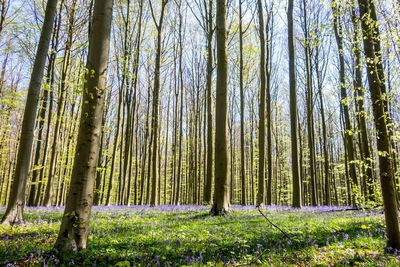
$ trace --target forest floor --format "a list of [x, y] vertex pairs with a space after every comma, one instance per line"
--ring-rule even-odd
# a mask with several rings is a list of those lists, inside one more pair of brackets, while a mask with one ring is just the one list
[[[280, 266], [400, 266], [400, 258], [396, 251], [390, 255], [384, 253], [385, 242], [384, 219], [381, 211], [360, 210], [356, 211], [338, 211], [344, 207], [322, 207], [314, 208], [308, 207], [298, 210], [287, 207], [270, 206], [263, 209], [264, 214], [275, 224], [286, 232], [288, 236], [276, 229], [252, 206], [234, 206], [232, 214], [222, 217], [213, 217], [208, 215], [209, 207], [201, 206], [161, 206], [154, 208], [143, 206], [113, 206], [109, 207], [93, 207], [88, 250], [68, 255], [58, 253], [52, 250], [58, 231], [63, 212], [63, 208], [26, 208], [25, 213], [25, 223], [14, 227], [0, 225], [0, 265], [17, 266], [73, 265], [78, 266], [178, 266], [186, 265], [195, 266], [247, 266], [251, 265]], [[4, 206], [0, 211], [0, 216], [4, 215]]]

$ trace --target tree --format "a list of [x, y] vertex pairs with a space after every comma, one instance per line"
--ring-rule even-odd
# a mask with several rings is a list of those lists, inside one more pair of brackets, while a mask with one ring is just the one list
[[[69, 69], [71, 53], [73, 42], [75, 22], [76, 4], [77, 0], [73, 0], [70, 12], [68, 12], [69, 18], [68, 32], [67, 33], [68, 36], [66, 41], [62, 67], [60, 89], [60, 95], [58, 99], [56, 121], [55, 127], [53, 135], [53, 143], [51, 149], [50, 165], [48, 179], [45, 191], [45, 194], [43, 202], [44, 206], [52, 206], [53, 191], [53, 187], [55, 175], [57, 152], [58, 148], [57, 147], [58, 142], [61, 128], [62, 118], [62, 113], [64, 109], [66, 93], [66, 85], [67, 73]], [[64, 0], [62, 0], [60, 4], [61, 6], [64, 4]], [[60, 13], [61, 16], [61, 10]]]
[[31, 75], [22, 123], [20, 140], [14, 176], [6, 212], [5, 213], [2, 219], [2, 224], [11, 224], [18, 223], [22, 221], [23, 210], [25, 205], [25, 198], [28, 174], [30, 166], [30, 162], [34, 132], [35, 123], [39, 100], [41, 86], [52, 32], [54, 20], [57, 8], [57, 0], [48, 0], [46, 7], [46, 11], [35, 59]]
[[297, 126], [297, 99], [296, 84], [295, 61], [294, 31], [293, 20], [293, 0], [288, 0], [288, 9], [287, 13], [288, 23], [288, 40], [289, 62], [289, 74], [290, 108], [290, 114], [291, 136], [292, 171], [293, 193], [292, 206], [297, 208], [301, 208], [302, 204], [301, 189], [301, 182], [299, 166], [298, 134]]
[[314, 103], [313, 91], [312, 76], [311, 47], [310, 49], [311, 42], [309, 34], [309, 27], [307, 11], [306, 1], [304, 0], [302, 1], [303, 23], [304, 38], [305, 68], [306, 76], [305, 80], [306, 93], [307, 127], [307, 131], [309, 154], [309, 170], [311, 182], [311, 203], [314, 207], [318, 205], [316, 178], [316, 168], [314, 136], [314, 118], [313, 114], [314, 110]]
[[339, 77], [340, 87], [341, 105], [341, 109], [343, 113], [344, 118], [345, 138], [345, 144], [348, 156], [348, 160], [350, 179], [351, 179], [353, 192], [352, 191], [353, 200], [352, 198], [353, 205], [358, 205], [355, 201], [355, 194], [358, 188], [358, 182], [356, 172], [353, 138], [349, 112], [349, 107], [346, 88], [345, 73], [345, 64], [343, 50], [343, 41], [342, 24], [340, 20], [339, 7], [337, 1], [332, 1], [333, 15], [333, 24], [336, 41], [338, 49], [339, 61]]
[[157, 41], [156, 52], [155, 67], [154, 80], [152, 114], [152, 128], [151, 126], [153, 144], [152, 142], [152, 148], [151, 183], [152, 184], [150, 204], [152, 206], [158, 205], [157, 190], [158, 192], [158, 180], [159, 180], [157, 168], [158, 156], [158, 145], [159, 123], [158, 116], [159, 118], [159, 107], [160, 81], [161, 63], [162, 41], [162, 30], [164, 18], [166, 4], [168, 3], [168, 0], [162, 0], [161, 4], [161, 8], [160, 17], [158, 21], [156, 20], [152, 5], [150, 0], [149, 2], [153, 19], [157, 29]]
[[260, 88], [259, 111], [259, 158], [258, 179], [258, 183], [257, 206], [263, 206], [265, 198], [265, 115], [266, 93], [266, 89], [265, 52], [265, 46], [264, 23], [264, 19], [262, 1], [258, 0], [257, 2], [259, 25], [260, 47]]
[[94, 8], [92, 29], [89, 42], [86, 79], [84, 86], [82, 110], [81, 114], [80, 123], [70, 187], [67, 198], [64, 213], [55, 247], [65, 251], [72, 251], [83, 250], [87, 248], [87, 244], [89, 228], [89, 223], [93, 201], [94, 185], [98, 158], [100, 137], [105, 93], [109, 51], [110, 43], [110, 36], [113, 4], [113, 0], [96, 0]]
[[215, 215], [222, 215], [230, 211], [230, 184], [228, 172], [227, 130], [228, 95], [227, 93], [228, 79], [227, 35], [226, 26], [226, 11], [227, 7], [226, 0], [217, 0], [216, 7], [216, 28], [217, 50], [217, 73], [216, 96], [216, 122], [215, 145], [215, 181], [214, 202], [210, 214]]
[[212, 184], [213, 170], [213, 129], [212, 101], [213, 89], [212, 85], [213, 65], [213, 37], [214, 33], [213, 22], [213, 0], [209, 0], [208, 5], [208, 11], [206, 16], [207, 54], [207, 98], [207, 143], [206, 176], [204, 194], [204, 199], [205, 203], [211, 203]]
[[358, 0], [361, 20], [364, 49], [366, 60], [367, 74], [370, 94], [372, 103], [372, 107], [376, 131], [377, 147], [379, 154], [379, 165], [381, 185], [385, 215], [387, 238], [387, 243], [388, 251], [392, 253], [400, 249], [400, 234], [398, 212], [398, 208], [396, 200], [395, 187], [393, 180], [393, 170], [391, 154], [391, 147], [387, 122], [388, 117], [384, 107], [387, 105], [385, 96], [386, 90], [385, 76], [382, 63], [382, 52], [380, 46], [380, 42], [379, 27], [373, 0]]
[[353, 29], [353, 46], [354, 69], [355, 75], [354, 82], [355, 90], [357, 97], [357, 118], [360, 130], [361, 140], [360, 148], [361, 160], [363, 161], [364, 177], [364, 181], [366, 185], [366, 199], [371, 201], [375, 200], [374, 197], [374, 184], [372, 170], [372, 166], [369, 143], [368, 138], [366, 122], [366, 117], [364, 105], [364, 94], [362, 86], [362, 71], [360, 47], [359, 28], [359, 21], [357, 20], [356, 11], [353, 3], [351, 10], [351, 17]]
[[242, 11], [242, 0], [238, 0], [239, 4], [239, 46], [240, 54], [239, 65], [240, 63], [239, 69], [240, 75], [239, 79], [240, 87], [240, 167], [241, 183], [242, 189], [241, 204], [245, 206], [247, 202], [246, 193], [246, 181], [245, 158], [245, 147], [244, 114], [245, 110], [244, 109], [244, 101], [245, 103], [244, 95], [243, 72], [243, 27], [242, 18], [243, 20]]

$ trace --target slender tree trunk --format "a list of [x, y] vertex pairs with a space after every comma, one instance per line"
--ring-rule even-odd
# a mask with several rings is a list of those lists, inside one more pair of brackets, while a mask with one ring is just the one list
[[57, 8], [57, 0], [48, 0], [43, 25], [32, 72], [28, 92], [22, 123], [21, 133], [16, 166], [6, 211], [1, 222], [4, 224], [11, 224], [18, 223], [22, 221], [23, 210], [25, 205], [25, 198], [28, 174], [29, 170], [32, 147], [37, 109], [40, 96], [40, 90], [42, 81], [51, 37], [53, 28], [53, 23]]
[[342, 24], [339, 18], [340, 17], [339, 10], [337, 4], [334, 0], [332, 3], [334, 21], [334, 30], [337, 44], [338, 48], [339, 58], [339, 71], [341, 103], [343, 113], [344, 113], [345, 134], [346, 142], [348, 157], [349, 173], [352, 184], [353, 205], [357, 205], [354, 197], [358, 191], [358, 182], [356, 174], [355, 158], [354, 153], [354, 147], [352, 131], [349, 112], [349, 105], [347, 97], [345, 75], [345, 66], [343, 50]]
[[257, 4], [259, 25], [260, 47], [260, 88], [259, 111], [259, 157], [258, 180], [258, 187], [257, 202], [257, 206], [263, 206], [265, 198], [265, 147], [265, 114], [266, 92], [266, 73], [265, 68], [266, 64], [265, 57], [265, 46], [264, 23], [264, 19], [262, 2], [261, 0], [257, 0]]
[[148, 95], [147, 102], [146, 115], [145, 119], [146, 119], [145, 129], [145, 133], [143, 143], [142, 151], [141, 174], [141, 182], [140, 195], [139, 204], [143, 206], [145, 199], [144, 191], [145, 185], [145, 181], [146, 171], [145, 173], [146, 168], [147, 152], [147, 148], [149, 133], [149, 121], [150, 115], [149, 117], [150, 109], [150, 85], [148, 88]]
[[306, 87], [306, 94], [307, 126], [308, 147], [309, 151], [309, 163], [310, 167], [309, 170], [311, 182], [311, 188], [310, 186], [311, 196], [311, 205], [314, 206], [318, 205], [317, 195], [316, 174], [316, 168], [314, 140], [314, 127], [313, 104], [313, 91], [311, 70], [310, 47], [310, 43], [308, 30], [309, 26], [308, 22], [306, 1], [304, 0], [302, 1], [303, 23], [305, 39], [304, 50], [305, 55]]
[[183, 55], [182, 32], [182, 15], [180, 12], [179, 17], [179, 72], [179, 83], [181, 95], [180, 96], [180, 101], [179, 130], [179, 134], [178, 151], [179, 151], [177, 172], [176, 187], [175, 205], [179, 205], [181, 200], [180, 198], [182, 175], [182, 150], [183, 128], [183, 107], [184, 109], [183, 100], [184, 96], [183, 73], [183, 63], [182, 59]]
[[[57, 148], [57, 144], [59, 141], [59, 136], [61, 128], [61, 124], [63, 119], [62, 112], [65, 106], [66, 84], [67, 73], [69, 68], [70, 62], [71, 52], [73, 40], [74, 31], [74, 26], [76, 6], [76, 0], [72, 4], [72, 9], [69, 20], [68, 37], [66, 43], [65, 51], [62, 70], [61, 77], [61, 81], [58, 100], [57, 109], [56, 122], [54, 131], [53, 136], [53, 141], [51, 149], [51, 153], [47, 185], [46, 184], [45, 194], [44, 198], [43, 205], [48, 207], [52, 205], [53, 191], [54, 182], [53, 181], [55, 174], [56, 168]], [[64, 5], [64, 0], [62, 0], [60, 5]], [[60, 10], [60, 15], [62, 13]]]
[[374, 183], [372, 170], [372, 166], [368, 136], [366, 122], [364, 106], [364, 93], [362, 84], [361, 58], [360, 51], [361, 51], [359, 35], [359, 23], [357, 20], [355, 8], [353, 5], [352, 10], [352, 15], [351, 15], [354, 32], [353, 37], [355, 73], [355, 79], [354, 84], [357, 97], [357, 101], [356, 102], [358, 107], [357, 118], [359, 122], [360, 127], [361, 143], [361, 157], [365, 170], [364, 177], [364, 181], [366, 185], [367, 190], [367, 194], [366, 198], [371, 201], [375, 201], [374, 192]]
[[107, 112], [107, 107], [106, 109], [103, 113], [102, 119], [101, 130], [100, 148], [99, 153], [99, 158], [97, 166], [96, 177], [94, 193], [94, 197], [93, 204], [95, 205], [99, 205], [100, 200], [100, 196], [103, 192], [100, 191], [101, 187], [101, 179], [105, 170], [103, 170], [103, 158], [102, 160], [103, 155], [104, 137], [105, 133], [104, 129]]
[[272, 64], [272, 56], [273, 42], [272, 44], [274, 22], [273, 17], [273, 2], [271, 2], [271, 5], [267, 12], [266, 35], [266, 89], [266, 112], [267, 134], [267, 164], [268, 168], [267, 175], [267, 184], [266, 188], [267, 190], [266, 194], [267, 200], [267, 205], [272, 205], [272, 143], [272, 122], [271, 118], [272, 114], [271, 107], [271, 86]]
[[159, 118], [159, 108], [160, 80], [161, 64], [162, 42], [162, 30], [164, 17], [165, 7], [168, 1], [169, 0], [162, 0], [160, 17], [158, 23], [156, 22], [152, 9], [153, 18], [157, 28], [157, 43], [156, 50], [155, 69], [154, 80], [152, 114], [152, 131], [153, 135], [152, 154], [152, 172], [151, 170], [152, 186], [150, 204], [152, 206], [157, 206], [159, 201], [157, 197], [158, 185], [158, 173], [157, 169], [158, 155], [158, 148]]
[[320, 73], [318, 61], [319, 61], [318, 54], [318, 48], [316, 51], [316, 61], [315, 59], [316, 72], [318, 88], [318, 92], [320, 105], [321, 121], [322, 133], [323, 143], [324, 165], [325, 186], [324, 189], [325, 194], [324, 203], [326, 205], [331, 205], [330, 187], [329, 174], [330, 165], [329, 162], [329, 157], [327, 145], [327, 133], [326, 126], [325, 111], [325, 107], [323, 99], [322, 87], [322, 80], [321, 73]]
[[[44, 88], [42, 97], [41, 102], [39, 117], [39, 125], [38, 140], [36, 144], [36, 148], [34, 160], [34, 169], [32, 172], [32, 183], [28, 199], [28, 206], [34, 206], [36, 202], [35, 199], [38, 194], [39, 184], [38, 178], [40, 178], [40, 172], [44, 172], [44, 164], [42, 165], [40, 170], [35, 167], [40, 165], [40, 160], [42, 144], [43, 132], [44, 127], [48, 101], [49, 95], [49, 91], [54, 89], [51, 87], [53, 79], [51, 79], [55, 64], [56, 56], [56, 48], [58, 44], [58, 37], [61, 23], [58, 23], [56, 18], [54, 25], [55, 24], [57, 30], [53, 31], [52, 42], [52, 51], [50, 54], [46, 79], [47, 86]], [[48, 126], [50, 126], [51, 110], [49, 111]], [[48, 136], [46, 134], [46, 139]]]
[[205, 204], [211, 204], [212, 201], [211, 196], [212, 192], [213, 164], [213, 126], [212, 103], [213, 101], [212, 96], [213, 90], [212, 86], [213, 64], [213, 32], [214, 34], [213, 25], [213, 0], [209, 0], [208, 8], [207, 33], [207, 81], [206, 85], [207, 95], [207, 164], [207, 170], [205, 186], [204, 193], [204, 200]]
[[244, 101], [245, 103], [244, 95], [243, 72], [243, 40], [242, 17], [242, 0], [238, 0], [239, 2], [239, 49], [240, 53], [239, 66], [239, 71], [240, 93], [240, 165], [241, 191], [241, 205], [247, 205], [246, 194], [246, 185], [245, 154], [245, 142], [244, 119]]
[[288, 11], [287, 15], [288, 19], [288, 35], [289, 57], [289, 71], [290, 103], [290, 113], [291, 135], [292, 172], [293, 188], [293, 193], [292, 206], [297, 208], [301, 208], [302, 204], [301, 189], [301, 180], [299, 166], [298, 134], [297, 127], [297, 101], [296, 82], [295, 59], [294, 33], [293, 18], [293, 0], [288, 0]]

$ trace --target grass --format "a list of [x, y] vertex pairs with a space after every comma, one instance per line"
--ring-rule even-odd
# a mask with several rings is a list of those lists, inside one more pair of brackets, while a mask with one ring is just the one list
[[[69, 265], [104, 266], [180, 266], [184, 265], [197, 266], [242, 266], [255, 265], [278, 266], [400, 266], [400, 258], [396, 251], [391, 255], [384, 253], [385, 237], [383, 215], [378, 211], [345, 211], [329, 212], [340, 207], [304, 208], [300, 210], [284, 207], [267, 207], [264, 211], [268, 218], [289, 234], [290, 239], [268, 223], [254, 207], [250, 206], [245, 207], [235, 206], [232, 213], [223, 217], [214, 217], [208, 216], [209, 207], [197, 206], [160, 206], [154, 209], [144, 206], [116, 207], [93, 207], [89, 239], [89, 249], [75, 254], [59, 254], [52, 249], [57, 235], [63, 210], [58, 208], [27, 208], [25, 212], [26, 223], [14, 227], [0, 225], [0, 265], [19, 266]], [[0, 216], [4, 214], [4, 207], [0, 211]]]

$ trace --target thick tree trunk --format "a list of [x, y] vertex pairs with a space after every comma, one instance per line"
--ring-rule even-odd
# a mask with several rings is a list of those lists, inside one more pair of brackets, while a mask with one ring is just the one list
[[2, 224], [11, 224], [18, 223], [22, 221], [23, 210], [25, 205], [25, 198], [28, 174], [29, 171], [35, 123], [40, 94], [40, 90], [42, 81], [51, 37], [53, 28], [53, 23], [57, 8], [57, 0], [48, 0], [43, 25], [32, 72], [28, 92], [22, 123], [21, 133], [16, 166], [8, 202], [7, 209], [2, 219]]
[[98, 158], [100, 136], [104, 102], [110, 41], [110, 36], [113, 4], [113, 0], [96, 0], [94, 8], [93, 25], [90, 41], [87, 64], [88, 73], [84, 87], [83, 104], [79, 129], [73, 170], [71, 178], [71, 183], [67, 199], [63, 217], [55, 247], [60, 250], [71, 251], [83, 250], [87, 248], [90, 215], [93, 201], [93, 189]]
[[393, 169], [391, 155], [391, 148], [389, 135], [386, 122], [387, 120], [387, 115], [385, 111], [385, 99], [384, 94], [386, 91], [385, 77], [382, 64], [382, 57], [380, 47], [380, 39], [374, 2], [370, 0], [358, 0], [360, 11], [365, 56], [366, 56], [367, 73], [370, 90], [375, 125], [377, 133], [377, 146], [379, 153], [379, 164], [381, 184], [385, 214], [387, 241], [387, 246], [391, 253], [400, 249], [400, 234], [397, 202], [396, 201], [395, 186], [393, 182]]
[[229, 188], [230, 184], [228, 172], [227, 130], [227, 126], [228, 96], [227, 92], [228, 82], [228, 69], [227, 46], [226, 15], [226, 0], [217, 0], [216, 25], [217, 53], [217, 61], [218, 59], [217, 72], [216, 101], [216, 123], [215, 146], [215, 183], [214, 202], [210, 214], [215, 215], [221, 215], [230, 211], [230, 205]]

